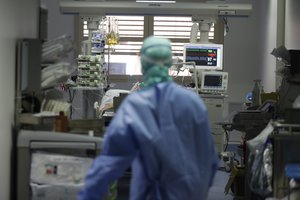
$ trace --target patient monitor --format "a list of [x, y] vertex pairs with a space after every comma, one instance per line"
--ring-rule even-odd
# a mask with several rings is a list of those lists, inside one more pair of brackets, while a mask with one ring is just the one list
[[189, 64], [185, 64], [185, 68], [190, 68], [190, 72], [194, 73], [195, 79], [196, 89], [201, 93], [219, 94], [223, 94], [227, 93], [228, 79], [228, 72], [223, 72], [223, 44], [217, 44], [206, 42], [208, 43], [197, 43], [185, 44], [184, 47], [183, 63], [194, 63], [193, 66]]
[[204, 93], [209, 93], [222, 94], [227, 93], [228, 79], [228, 72], [214, 71], [203, 71], [199, 73], [200, 83], [199, 92]]
[[195, 62], [195, 68], [201, 70], [223, 70], [223, 44], [205, 43], [193, 43], [191, 44], [186, 44], [184, 45], [183, 58], [183, 62]]

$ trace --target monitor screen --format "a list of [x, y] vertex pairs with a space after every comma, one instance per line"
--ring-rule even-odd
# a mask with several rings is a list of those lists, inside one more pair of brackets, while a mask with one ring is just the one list
[[[184, 45], [184, 53], [183, 62], [195, 62], [195, 65], [196, 69], [213, 70], [223, 70], [223, 45], [221, 44], [208, 44], [210, 43], [204, 44], [196, 43], [194, 44], [188, 44]], [[192, 65], [187, 65], [190, 66]]]
[[205, 75], [204, 78], [204, 86], [213, 87], [222, 87], [222, 75]]

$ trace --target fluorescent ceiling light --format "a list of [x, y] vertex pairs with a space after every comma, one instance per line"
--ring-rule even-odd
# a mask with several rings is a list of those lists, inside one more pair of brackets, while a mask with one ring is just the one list
[[136, 0], [136, 2], [140, 3], [144, 2], [142, 3], [176, 3], [176, 0]]

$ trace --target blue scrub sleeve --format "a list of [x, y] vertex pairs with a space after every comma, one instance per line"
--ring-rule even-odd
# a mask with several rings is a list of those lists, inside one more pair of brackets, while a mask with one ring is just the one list
[[120, 117], [116, 117], [112, 122], [108, 130], [104, 139], [104, 145], [100, 156], [95, 159], [90, 169], [89, 170], [85, 180], [85, 186], [80, 192], [78, 196], [80, 200], [102, 200], [107, 192], [109, 185], [123, 175], [124, 171], [129, 168], [129, 167], [135, 158], [137, 153], [136, 145], [132, 136], [132, 131], [130, 131], [129, 125], [125, 125], [127, 124], [119, 118], [123, 118], [124, 116]]
[[[207, 154], [212, 156], [208, 159], [211, 159], [210, 164], [211, 162], [211, 175], [209, 181], [209, 186], [210, 188], [213, 184], [214, 178], [216, 173], [218, 169], [219, 163], [219, 159], [217, 151], [213, 138], [211, 138], [209, 141], [207, 150], [209, 151], [209, 154]], [[201, 126], [203, 130], [206, 130], [207, 134], [208, 137], [212, 137], [211, 132], [207, 111], [205, 113], [205, 118], [201, 118], [203, 119], [203, 123]]]
[[215, 175], [217, 171], [219, 164], [219, 158], [216, 151], [215, 151], [211, 154], [214, 155], [215, 159], [213, 160], [212, 164], [211, 168], [212, 166], [212, 171], [209, 183], [209, 187], [211, 187], [213, 183]]

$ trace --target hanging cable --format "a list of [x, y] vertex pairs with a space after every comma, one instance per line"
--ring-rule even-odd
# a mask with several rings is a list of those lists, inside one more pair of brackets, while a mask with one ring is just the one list
[[72, 104], [75, 96], [76, 90], [73, 90], [72, 95], [71, 92], [70, 87], [68, 87], [67, 91], [68, 89], [69, 99], [69, 103], [71, 104], [70, 109], [70, 119], [72, 119], [73, 110], [72, 107], [73, 107]]
[[223, 17], [224, 27], [224, 36], [226, 36], [229, 31], [229, 28], [228, 21], [227, 17]]

